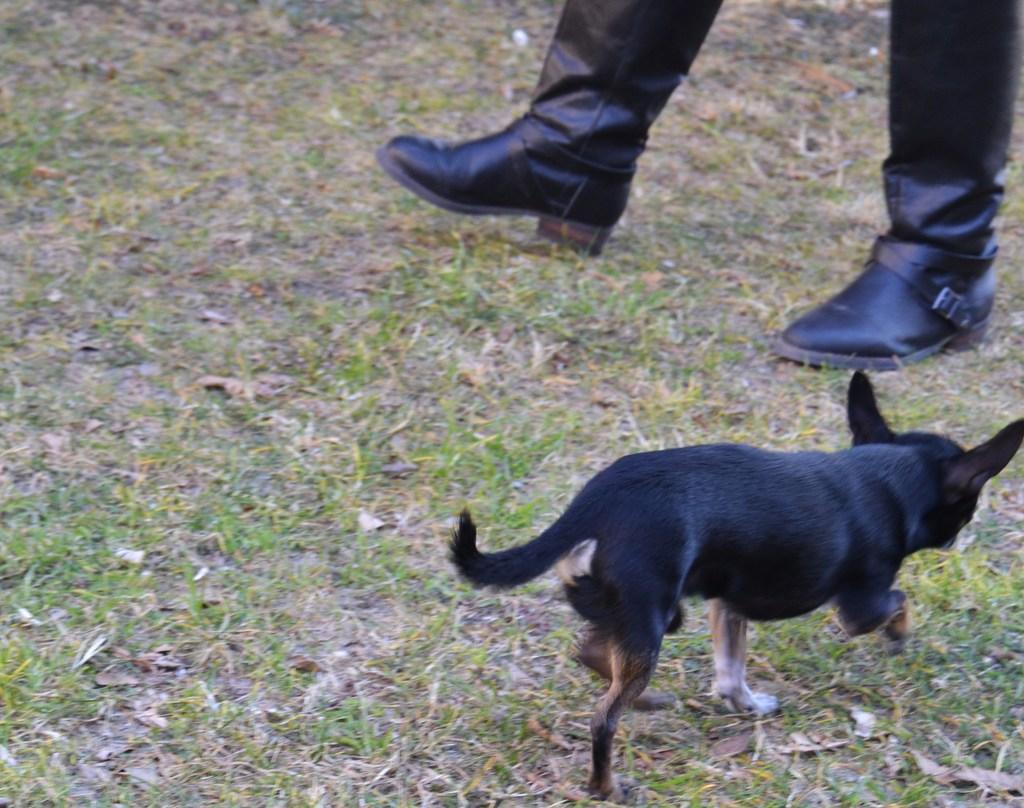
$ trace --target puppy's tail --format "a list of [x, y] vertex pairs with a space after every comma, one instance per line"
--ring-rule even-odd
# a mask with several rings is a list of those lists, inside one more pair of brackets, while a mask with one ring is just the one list
[[462, 576], [477, 586], [513, 587], [524, 583], [536, 577], [551, 567], [572, 548], [574, 541], [573, 536], [567, 534], [561, 526], [561, 520], [557, 521], [536, 538], [526, 544], [493, 553], [481, 553], [476, 546], [476, 527], [467, 509], [460, 514], [458, 525], [453, 531], [449, 546], [450, 557]]

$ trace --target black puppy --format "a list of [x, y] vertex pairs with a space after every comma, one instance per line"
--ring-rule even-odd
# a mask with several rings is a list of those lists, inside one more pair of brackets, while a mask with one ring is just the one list
[[859, 372], [850, 381], [847, 410], [854, 448], [838, 452], [775, 453], [741, 445], [709, 445], [635, 454], [621, 458], [589, 481], [560, 518], [532, 542], [504, 551], [481, 555], [476, 546], [476, 527], [465, 511], [451, 540], [451, 558], [462, 574], [475, 585], [505, 587], [522, 584], [557, 564], [570, 603], [591, 625], [580, 645], [579, 660], [610, 681], [592, 717], [592, 771], [588, 788], [599, 798], [622, 800], [626, 792], [611, 774], [611, 744], [621, 713], [628, 706], [659, 706], [665, 699], [644, 693], [655, 666], [663, 636], [682, 623], [681, 598], [694, 595], [709, 599], [715, 663], [715, 691], [735, 709], [765, 713], [777, 708], [774, 697], [751, 692], [745, 681], [746, 621], [795, 617], [831, 601], [837, 605], [841, 623], [851, 636], [883, 628], [891, 639], [901, 643], [910, 626], [904, 593], [891, 588], [904, 557], [921, 549], [948, 547], [972, 516], [983, 484], [1006, 466], [1024, 440], [1024, 419], [1008, 425], [989, 441], [968, 452], [946, 438], [921, 432], [892, 433], [879, 413], [868, 378]]

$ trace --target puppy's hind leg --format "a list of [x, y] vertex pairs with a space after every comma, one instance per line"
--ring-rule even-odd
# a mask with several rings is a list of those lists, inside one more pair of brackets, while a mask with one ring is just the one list
[[774, 696], [752, 692], [746, 682], [746, 670], [745, 665], [747, 620], [730, 609], [721, 599], [711, 599], [709, 603], [709, 616], [714, 652], [715, 676], [713, 690], [736, 712], [752, 712], [760, 716], [778, 710], [778, 701]]
[[658, 654], [657, 645], [647, 651], [626, 651], [609, 642], [610, 651], [608, 657], [611, 667], [611, 682], [608, 689], [598, 702], [591, 723], [592, 747], [592, 769], [589, 785], [590, 792], [601, 799], [623, 802], [627, 794], [627, 788], [615, 778], [612, 772], [612, 743], [623, 710], [636, 700], [646, 687], [654, 670]]
[[[589, 629], [580, 639], [576, 652], [576, 659], [583, 665], [596, 673], [603, 679], [609, 682], [613, 681], [613, 673], [610, 642], [594, 629]], [[677, 701], [673, 695], [657, 691], [645, 690], [633, 700], [631, 707], [640, 711], [652, 711], [669, 708]]]

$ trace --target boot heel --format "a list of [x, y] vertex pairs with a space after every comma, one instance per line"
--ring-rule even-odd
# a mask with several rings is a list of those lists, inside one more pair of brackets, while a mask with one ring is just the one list
[[970, 350], [978, 347], [983, 341], [990, 321], [987, 319], [977, 325], [954, 336], [945, 346], [948, 351], [959, 352]]
[[554, 242], [571, 246], [590, 256], [595, 256], [600, 254], [613, 228], [595, 227], [558, 219], [551, 217], [543, 216], [538, 219], [538, 235]]

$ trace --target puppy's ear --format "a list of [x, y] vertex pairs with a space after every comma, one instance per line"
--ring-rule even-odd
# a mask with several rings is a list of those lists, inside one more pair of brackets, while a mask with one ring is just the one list
[[943, 482], [944, 491], [947, 501], [954, 501], [972, 496], [977, 496], [986, 482], [1000, 472], [1009, 462], [1018, 450], [1024, 438], [1024, 418], [1008, 425], [987, 442], [966, 452], [948, 464], [945, 470]]
[[853, 446], [893, 442], [895, 436], [886, 424], [878, 408], [870, 381], [864, 373], [857, 371], [852, 376], [848, 392], [848, 421], [853, 437]]

